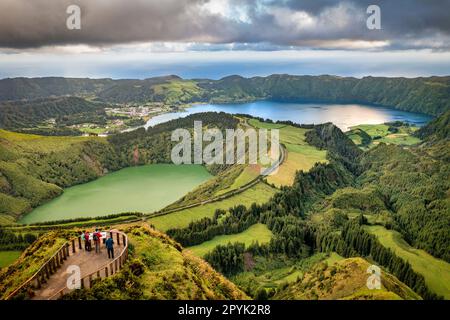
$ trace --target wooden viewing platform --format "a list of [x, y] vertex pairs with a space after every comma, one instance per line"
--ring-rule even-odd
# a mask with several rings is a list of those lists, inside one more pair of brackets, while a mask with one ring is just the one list
[[125, 233], [118, 231], [110, 231], [110, 235], [114, 240], [114, 259], [108, 259], [107, 250], [102, 242], [100, 253], [95, 253], [95, 244], [90, 252], [84, 249], [84, 242], [80, 237], [72, 239], [67, 242], [49, 259], [41, 266], [37, 272], [14, 291], [5, 299], [10, 300], [19, 294], [25, 292], [25, 299], [46, 300], [51, 300], [58, 299], [72, 290], [67, 287], [67, 281], [71, 274], [67, 272], [67, 268], [72, 265], [80, 267], [81, 277], [80, 282], [82, 288], [90, 288], [93, 280], [99, 278], [104, 278], [113, 275], [121, 270], [128, 257], [128, 239]]

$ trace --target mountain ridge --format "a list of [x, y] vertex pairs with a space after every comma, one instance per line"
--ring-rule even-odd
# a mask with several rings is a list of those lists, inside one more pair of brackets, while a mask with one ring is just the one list
[[368, 76], [361, 78], [326, 75], [315, 76], [303, 75], [274, 74], [269, 76], [245, 78], [234, 74], [217, 80], [205, 79], [183, 79], [176, 75], [172, 75], [142, 79], [105, 79], [51, 77], [33, 78], [8, 78], [0, 80], [0, 101], [45, 98], [56, 96], [72, 95], [84, 97], [93, 97], [103, 102], [112, 103], [138, 103], [151, 102], [184, 103], [204, 102], [217, 103], [234, 103], [270, 99], [292, 101], [311, 101], [335, 103], [364, 103], [390, 107], [401, 110], [425, 113], [436, 116], [450, 109], [450, 76], [409, 78], [401, 77], [376, 77]]

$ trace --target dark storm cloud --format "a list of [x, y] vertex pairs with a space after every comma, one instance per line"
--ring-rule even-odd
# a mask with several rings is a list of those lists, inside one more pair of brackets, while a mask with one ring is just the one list
[[[445, 50], [449, 49], [450, 23], [448, 16], [450, 0], [352, 0], [335, 1], [331, 0], [289, 0], [285, 1], [253, 0], [211, 0], [7, 0], [0, 0], [0, 47], [15, 48], [32, 48], [50, 45], [84, 44], [98, 46], [139, 42], [178, 42], [213, 43], [219, 48], [227, 43], [236, 43], [235, 48], [245, 47], [264, 50], [290, 47], [352, 48], [352, 45], [371, 48], [370, 42], [385, 48], [429, 48]], [[382, 11], [382, 30], [371, 31], [365, 27], [366, 9], [369, 4], [378, 4]], [[82, 13], [82, 29], [74, 31], [66, 28], [66, 7], [72, 4], [80, 5]]]

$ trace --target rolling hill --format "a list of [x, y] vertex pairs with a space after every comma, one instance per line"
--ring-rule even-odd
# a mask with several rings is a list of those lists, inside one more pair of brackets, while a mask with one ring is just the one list
[[450, 106], [450, 77], [403, 78], [367, 77], [362, 78], [342, 77], [325, 75], [319, 76], [296, 76], [283, 74], [264, 77], [245, 78], [238, 76], [230, 76], [217, 80], [202, 79], [198, 80], [184, 80], [176, 76], [157, 77], [142, 80], [130, 79], [113, 80], [109, 79], [86, 79], [50, 77], [46, 78], [11, 78], [0, 80], [0, 101], [44, 98], [69, 95], [95, 98], [104, 102], [114, 103], [147, 102], [154, 101], [170, 103], [208, 102], [223, 103], [242, 102], [268, 99], [290, 101], [316, 101], [338, 103], [366, 103], [392, 107], [402, 110], [438, 115], [448, 110]]

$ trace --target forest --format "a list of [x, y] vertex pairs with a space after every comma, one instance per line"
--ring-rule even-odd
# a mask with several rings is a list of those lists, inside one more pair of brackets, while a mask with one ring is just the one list
[[106, 103], [124, 103], [163, 102], [169, 104], [200, 102], [220, 103], [243, 102], [267, 99], [289, 101], [348, 103], [363, 103], [394, 107], [401, 110], [419, 112], [437, 116], [450, 108], [449, 87], [450, 77], [404, 78], [368, 77], [361, 78], [328, 76], [298, 76], [282, 74], [263, 77], [244, 78], [239, 76], [230, 76], [217, 80], [204, 79], [198, 80], [184, 80], [177, 76], [156, 77], [142, 80], [126, 79], [117, 80], [107, 79], [47, 78], [17, 78], [0, 80], [0, 96], [3, 101], [28, 99], [29, 100], [59, 96], [95, 97], [96, 100]]
[[235, 275], [245, 270], [244, 256], [247, 252], [255, 256], [271, 256], [280, 254], [296, 259], [306, 258], [317, 252], [336, 252], [344, 257], [365, 257], [381, 265], [425, 299], [435, 299], [442, 298], [429, 289], [423, 276], [414, 271], [409, 263], [381, 244], [374, 235], [368, 233], [363, 227], [375, 223], [398, 230], [407, 241], [415, 247], [422, 248], [436, 257], [449, 261], [450, 236], [448, 232], [450, 217], [448, 210], [449, 166], [447, 161], [432, 156], [434, 149], [439, 148], [444, 137], [447, 148], [449, 141], [444, 128], [439, 125], [448, 121], [450, 111], [419, 131], [425, 141], [422, 145], [409, 150], [397, 146], [382, 144], [365, 153], [357, 150], [348, 138], [330, 125], [318, 125], [308, 135], [309, 140], [319, 147], [327, 147], [330, 164], [318, 164], [307, 173], [299, 172], [293, 187], [285, 187], [267, 203], [262, 205], [254, 204], [248, 208], [237, 206], [226, 211], [218, 209], [212, 218], [206, 218], [192, 223], [184, 229], [171, 229], [166, 232], [184, 246], [191, 246], [209, 240], [218, 235], [239, 233], [258, 222], [266, 224], [274, 235], [270, 243], [263, 245], [256, 243], [248, 247], [238, 243], [218, 246], [204, 257], [213, 267], [227, 275]]

